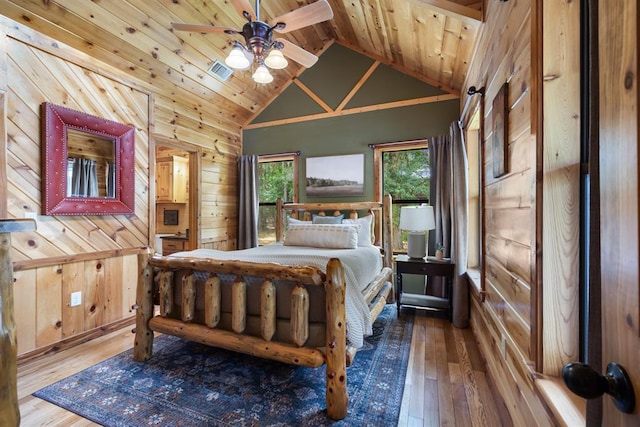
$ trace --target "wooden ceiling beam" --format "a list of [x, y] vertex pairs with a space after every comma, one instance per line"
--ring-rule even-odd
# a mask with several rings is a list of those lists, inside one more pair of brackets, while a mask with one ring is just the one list
[[441, 95], [398, 101], [353, 108], [344, 110], [290, 118], [252, 124], [245, 126], [244, 129], [254, 129], [302, 122], [350, 115], [395, 108], [425, 104], [436, 102], [459, 99], [458, 95], [449, 94]]
[[367, 71], [354, 86], [351, 90], [336, 109], [338, 111], [342, 111], [347, 104], [364, 84], [378, 67], [380, 63], [379, 61], [375, 61], [369, 68]]

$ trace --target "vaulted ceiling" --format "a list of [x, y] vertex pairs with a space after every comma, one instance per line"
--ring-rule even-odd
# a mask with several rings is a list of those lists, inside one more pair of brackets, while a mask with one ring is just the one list
[[[250, 71], [236, 71], [225, 83], [206, 73], [215, 60], [224, 60], [231, 48], [236, 37], [223, 34], [205, 34], [174, 31], [170, 22], [206, 24], [239, 28], [246, 22], [227, 0], [125, 0], [91, 1], [63, 0], [0, 0], [0, 13], [123, 70], [143, 81], [166, 86], [181, 86], [196, 95], [219, 102], [239, 126], [246, 125], [305, 69], [291, 60], [285, 70], [273, 70], [274, 82], [264, 85], [253, 82]], [[332, 20], [286, 33], [281, 36], [319, 56], [332, 43], [339, 43], [405, 73], [453, 94], [459, 94], [464, 82], [482, 20], [481, 0], [328, 0], [335, 14]], [[260, 20], [267, 21], [315, 1], [311, 0], [261, 0]]]

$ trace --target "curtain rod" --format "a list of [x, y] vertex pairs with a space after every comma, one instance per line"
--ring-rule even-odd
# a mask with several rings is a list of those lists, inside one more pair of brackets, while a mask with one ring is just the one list
[[484, 97], [485, 91], [485, 87], [478, 89], [477, 90], [475, 86], [472, 86], [468, 89], [467, 94], [469, 95], [466, 99], [464, 107], [460, 117], [458, 121], [461, 123], [466, 113], [471, 100], [471, 97], [476, 94], [481, 94], [483, 98]]
[[301, 151], [296, 151], [292, 152], [275, 153], [271, 154], [264, 154], [259, 155], [257, 156], [261, 159], [265, 159], [282, 157], [289, 156], [299, 156], [301, 155]]
[[422, 138], [420, 139], [410, 140], [390, 142], [378, 143], [372, 143], [368, 144], [368, 147], [374, 149], [378, 147], [388, 147], [406, 145], [415, 144], [428, 141], [428, 138]]

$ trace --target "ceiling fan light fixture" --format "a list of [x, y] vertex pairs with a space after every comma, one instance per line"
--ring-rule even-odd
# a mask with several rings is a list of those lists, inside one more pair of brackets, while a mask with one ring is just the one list
[[250, 62], [245, 55], [241, 47], [237, 45], [230, 51], [229, 56], [225, 59], [225, 63], [232, 68], [237, 69], [245, 69], [250, 66]]
[[272, 49], [264, 61], [266, 65], [270, 68], [275, 69], [281, 69], [285, 68], [288, 64], [288, 62], [280, 50], [276, 49]]
[[252, 77], [255, 82], [265, 84], [269, 83], [273, 81], [273, 77], [270, 73], [265, 65], [261, 64], [257, 67], [257, 68]]

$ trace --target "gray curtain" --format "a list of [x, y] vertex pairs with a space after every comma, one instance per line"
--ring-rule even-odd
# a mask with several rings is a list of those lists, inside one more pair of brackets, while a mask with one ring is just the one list
[[92, 160], [80, 158], [68, 158], [68, 172], [71, 171], [71, 176], [67, 178], [68, 182], [68, 195], [75, 197], [98, 197], [98, 187], [96, 167], [96, 162]]
[[[432, 138], [429, 142], [431, 173], [431, 197], [434, 210], [436, 227], [434, 233], [430, 233], [429, 252], [433, 254], [435, 243], [439, 243], [444, 246], [444, 257], [450, 257], [455, 266], [452, 297], [453, 305], [453, 325], [460, 328], [468, 327], [469, 321], [469, 292], [466, 278], [467, 254], [468, 193], [467, 182], [467, 159], [461, 124], [457, 121], [452, 123], [448, 134]], [[436, 282], [433, 287], [437, 289]]]
[[258, 177], [258, 155], [243, 155], [238, 159], [239, 181], [239, 219], [238, 242], [238, 249], [244, 249], [258, 246], [258, 214], [259, 210]]
[[106, 183], [106, 197], [112, 198], [116, 197], [116, 178], [115, 163], [111, 162], [107, 162]]

